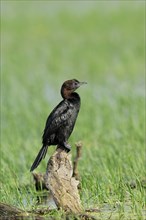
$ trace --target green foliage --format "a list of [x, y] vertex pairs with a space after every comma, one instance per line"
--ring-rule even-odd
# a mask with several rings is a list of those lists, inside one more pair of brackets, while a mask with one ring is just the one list
[[[50, 111], [61, 99], [59, 92], [63, 80], [75, 78], [89, 82], [86, 86], [82, 87], [78, 91], [82, 99], [82, 106], [74, 132], [70, 139], [73, 155], [75, 155], [74, 143], [81, 139], [83, 143], [83, 151], [79, 166], [82, 187], [81, 196], [84, 207], [100, 207], [102, 211], [98, 216], [104, 219], [116, 213], [120, 218], [125, 217], [131, 220], [134, 215], [141, 220], [144, 207], [144, 187], [141, 183], [144, 179], [144, 120], [145, 116], [144, 99], [144, 1], [131, 2], [127, 1], [81, 1], [77, 2], [55, 1], [2, 1], [1, 44], [2, 57], [1, 61], [2, 67], [1, 82], [1, 101], [2, 105], [1, 112], [1, 190], [1, 201], [28, 209], [33, 205], [35, 194], [30, 185], [33, 185], [29, 170], [32, 163], [41, 146], [41, 137], [45, 121]], [[46, 157], [37, 170], [44, 171], [48, 159], [55, 149], [51, 146]], [[136, 186], [133, 190], [130, 184], [133, 180]], [[62, 214], [57, 213], [55, 218], [61, 219]]]

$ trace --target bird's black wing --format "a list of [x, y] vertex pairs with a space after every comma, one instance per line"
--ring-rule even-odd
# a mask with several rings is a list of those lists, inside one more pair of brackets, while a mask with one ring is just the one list
[[57, 131], [61, 126], [66, 124], [67, 120], [71, 117], [73, 106], [71, 103], [66, 100], [64, 100], [60, 102], [54, 109], [50, 114], [47, 119], [46, 124], [42, 138], [44, 140], [45, 140], [52, 134], [56, 133]]

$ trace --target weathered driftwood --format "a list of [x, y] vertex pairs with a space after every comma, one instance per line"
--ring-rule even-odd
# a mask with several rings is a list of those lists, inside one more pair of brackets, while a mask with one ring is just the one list
[[83, 211], [78, 190], [78, 187], [79, 181], [74, 178], [76, 177], [73, 177], [73, 169], [71, 159], [71, 154], [66, 152], [66, 151], [58, 147], [55, 152], [50, 158], [47, 165], [45, 180], [46, 187], [50, 190], [53, 196], [55, 202], [58, 208], [62, 208], [65, 212], [79, 213]]
[[[51, 210], [47, 209], [49, 208], [44, 208], [44, 207], [40, 209], [37, 208], [36, 210], [25, 211], [16, 207], [3, 203], [0, 203], [0, 220], [10, 220], [8, 219], [14, 220], [19, 219], [24, 220], [29, 219], [44, 220], [43, 214], [44, 215], [46, 216], [48, 214], [49, 214], [51, 219], [53, 219], [52, 213], [51, 215]], [[69, 213], [62, 219], [78, 219], [78, 218], [82, 220], [95, 220], [97, 219], [93, 216], [89, 215], [85, 213], [76, 214], [72, 215], [73, 214]], [[99, 210], [94, 210], [93, 208], [93, 211], [92, 210], [90, 211], [90, 210], [87, 212], [97, 212]]]

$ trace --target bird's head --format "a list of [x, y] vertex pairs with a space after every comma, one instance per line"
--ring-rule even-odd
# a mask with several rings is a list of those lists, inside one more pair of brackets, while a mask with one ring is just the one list
[[63, 98], [68, 98], [71, 94], [72, 93], [82, 85], [84, 84], [88, 84], [85, 82], [79, 82], [78, 80], [74, 79], [70, 80], [68, 80], [64, 82], [61, 88], [61, 94]]

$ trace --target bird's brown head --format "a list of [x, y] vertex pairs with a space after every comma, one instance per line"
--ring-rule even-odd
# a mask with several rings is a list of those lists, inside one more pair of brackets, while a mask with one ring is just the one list
[[61, 93], [62, 97], [68, 99], [66, 98], [70, 98], [71, 94], [78, 88], [82, 85], [84, 84], [88, 84], [85, 82], [79, 82], [78, 80], [74, 79], [70, 80], [68, 80], [64, 82], [61, 88]]

